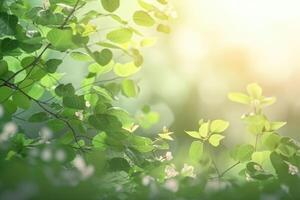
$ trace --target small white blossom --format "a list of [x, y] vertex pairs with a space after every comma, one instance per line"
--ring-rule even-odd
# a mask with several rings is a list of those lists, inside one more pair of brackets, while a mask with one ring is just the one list
[[60, 149], [56, 151], [55, 155], [55, 159], [60, 162], [61, 162], [65, 161], [66, 157], [66, 155], [64, 151]]
[[144, 176], [142, 180], [142, 184], [145, 186], [148, 186], [153, 180], [154, 182], [154, 178], [148, 175], [146, 176]]
[[49, 9], [50, 5], [50, 1], [48, 0], [43, 0], [43, 6], [45, 10]]
[[292, 163], [286, 162], [288, 165], [288, 173], [292, 175], [294, 175], [298, 174], [299, 170], [297, 166], [290, 164]]
[[87, 165], [84, 160], [81, 156], [77, 155], [73, 161], [73, 164], [77, 170], [81, 173], [81, 178], [84, 180], [90, 177], [94, 172], [94, 166], [90, 165]]
[[41, 138], [40, 143], [46, 143], [44, 144], [49, 143], [50, 143], [49, 141], [53, 136], [53, 135], [50, 129], [46, 127], [43, 127], [39, 132], [39, 134]]
[[17, 126], [16, 124], [12, 122], [9, 122], [4, 125], [2, 133], [0, 135], [0, 143], [3, 142], [7, 141], [10, 138], [14, 136], [17, 131]]
[[183, 176], [195, 178], [196, 176], [196, 174], [194, 172], [194, 167], [185, 163], [183, 169], [182, 167], [181, 173]]
[[52, 157], [52, 153], [50, 149], [48, 148], [44, 148], [46, 149], [43, 149], [40, 155], [42, 160], [46, 162], [47, 162], [51, 161]]
[[165, 156], [161, 156], [158, 158], [156, 159], [161, 162], [165, 161], [169, 161], [173, 159], [172, 152], [168, 151], [169, 152], [166, 152]]
[[165, 170], [165, 178], [168, 179], [176, 176], [180, 173], [177, 172], [174, 164], [169, 164], [171, 165], [166, 165]]
[[173, 159], [172, 152], [168, 151], [165, 156], [166, 160], [169, 161]]
[[78, 117], [78, 118], [81, 122], [83, 119], [83, 110], [82, 110], [75, 112], [75, 116]]
[[164, 185], [164, 187], [170, 191], [175, 192], [177, 192], [179, 187], [177, 180], [174, 179], [170, 179], [166, 181]]
[[86, 101], [85, 104], [87, 108], [91, 107], [91, 105], [89, 101]]

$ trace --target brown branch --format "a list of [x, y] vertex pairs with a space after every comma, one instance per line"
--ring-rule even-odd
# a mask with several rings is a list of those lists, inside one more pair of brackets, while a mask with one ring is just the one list
[[[20, 92], [29, 99], [33, 101], [41, 108], [46, 112], [54, 117], [59, 120], [65, 123], [65, 124], [70, 130], [72, 134], [76, 144], [81, 148], [81, 146], [80, 147], [79, 142], [77, 138], [76, 132], [72, 126], [71, 126], [70, 122], [63, 118], [62, 118], [57, 114], [53, 112], [44, 106], [43, 103], [36, 99], [32, 97], [25, 92], [17, 86], [6, 81], [4, 85], [10, 88], [14, 89]], [[83, 153], [83, 150], [81, 149], [82, 151]]]

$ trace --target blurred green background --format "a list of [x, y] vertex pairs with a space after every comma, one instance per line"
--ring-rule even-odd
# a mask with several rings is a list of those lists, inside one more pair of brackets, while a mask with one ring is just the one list
[[[198, 129], [198, 119], [213, 119], [222, 118], [228, 120], [231, 124], [224, 141], [225, 147], [253, 139], [251, 135], [247, 134], [240, 119], [241, 114], [251, 111], [244, 107], [231, 103], [227, 98], [227, 93], [231, 91], [242, 91], [248, 83], [257, 82], [263, 87], [266, 96], [277, 96], [277, 102], [271, 108], [267, 108], [266, 112], [271, 120], [288, 122], [287, 126], [282, 129], [282, 134], [292, 136], [299, 140], [299, 114], [298, 90], [300, 70], [300, 62], [299, 58], [300, 48], [299, 41], [300, 26], [298, 22], [300, 18], [300, 14], [297, 9], [300, 5], [299, 1], [295, 0], [286, 1], [234, 0], [187, 0], [171, 2], [176, 12], [171, 14], [175, 17], [171, 22], [173, 31], [169, 36], [157, 34], [157, 44], [143, 52], [145, 56], [145, 63], [142, 70], [134, 78], [139, 81], [140, 93], [137, 99], [120, 97], [119, 105], [134, 114], [146, 104], [151, 105], [152, 109], [160, 113], [160, 122], [150, 129], [143, 132], [148, 135], [155, 135], [164, 126], [168, 126], [174, 131], [177, 138], [173, 144], [175, 149], [180, 146], [183, 150], [178, 152], [186, 153], [187, 149], [184, 144], [187, 139], [184, 130]], [[67, 75], [62, 79], [66, 82], [73, 82], [75, 86], [80, 86], [80, 80], [87, 72], [87, 65], [74, 61], [66, 56], [59, 70]], [[133, 0], [128, 0], [117, 12], [126, 19], [131, 19], [129, 10], [137, 9], [137, 2]], [[99, 27], [105, 31], [115, 27], [105, 21], [99, 21]], [[101, 9], [100, 5], [96, 0], [94, 9]], [[30, 0], [38, 4], [42, 3], [38, 0]]]

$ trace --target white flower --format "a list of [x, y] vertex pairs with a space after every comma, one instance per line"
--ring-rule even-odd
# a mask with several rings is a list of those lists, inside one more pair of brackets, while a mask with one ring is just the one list
[[43, 6], [45, 10], [49, 9], [50, 5], [50, 1], [48, 0], [43, 0]]
[[94, 172], [94, 166], [90, 165], [87, 165], [84, 160], [80, 155], [77, 155], [73, 161], [73, 164], [81, 174], [81, 177], [83, 180], [89, 178]]
[[176, 176], [180, 173], [177, 172], [174, 164], [169, 164], [171, 165], [166, 165], [165, 170], [165, 178], [168, 179]]
[[170, 179], [166, 181], [164, 185], [164, 187], [170, 191], [175, 192], [177, 192], [179, 187], [178, 184], [178, 182], [174, 179]]
[[7, 141], [10, 138], [14, 136], [17, 131], [17, 126], [16, 124], [12, 122], [9, 122], [5, 124], [3, 128], [3, 132], [0, 135], [0, 143], [3, 142]]
[[83, 110], [82, 110], [75, 112], [75, 116], [79, 118], [78, 119], [82, 121], [83, 119]]
[[295, 166], [288, 162], [286, 162], [288, 165], [288, 173], [292, 175], [294, 175], [298, 174], [299, 170], [297, 166]]
[[157, 159], [157, 160], [162, 162], [166, 160], [167, 161], [169, 161], [173, 159], [172, 152], [168, 151], [169, 152], [166, 152], [165, 156], [161, 156], [158, 158]]
[[50, 149], [49, 148], [45, 148], [45, 150], [44, 148], [40, 155], [42, 160], [46, 162], [47, 162], [51, 161], [52, 157], [52, 153]]
[[183, 169], [182, 167], [181, 173], [183, 176], [195, 178], [196, 176], [196, 174], [194, 172], [194, 167], [185, 163]]
[[172, 152], [168, 151], [165, 156], [166, 160], [169, 161], [173, 159]]
[[87, 108], [91, 107], [91, 105], [89, 101], [86, 101], [85, 104]]
[[144, 176], [142, 180], [142, 184], [145, 186], [148, 186], [153, 180], [154, 182], [154, 178], [152, 176], [146, 175], [148, 176]]
[[53, 135], [51, 131], [51, 130], [46, 127], [43, 127], [39, 132], [39, 134], [41, 138], [40, 143], [50, 143], [49, 141], [52, 137]]
[[56, 151], [55, 155], [55, 159], [60, 162], [61, 162], [65, 161], [66, 157], [66, 155], [64, 151], [60, 149]]

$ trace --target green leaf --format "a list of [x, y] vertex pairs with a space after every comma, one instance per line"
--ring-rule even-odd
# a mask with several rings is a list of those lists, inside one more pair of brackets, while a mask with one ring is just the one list
[[299, 145], [297, 145], [297, 143], [292, 139], [288, 137], [282, 137], [280, 141], [280, 143], [277, 148], [276, 151], [282, 155], [287, 157], [291, 157], [294, 156], [297, 151], [298, 148], [299, 150]]
[[114, 70], [115, 74], [121, 77], [127, 77], [132, 75], [136, 73], [140, 70], [140, 67], [138, 67], [133, 63], [135, 62], [130, 62], [128, 63], [122, 64], [118, 63], [115, 65]]
[[47, 38], [53, 47], [54, 47], [58, 50], [63, 51], [65, 51], [69, 49], [73, 49], [77, 47], [75, 43], [73, 41], [73, 33], [71, 29], [63, 29], [65, 30], [57, 29], [53, 29], [49, 31], [47, 35]]
[[0, 77], [1, 77], [7, 73], [8, 71], [8, 65], [6, 61], [4, 60], [0, 60]]
[[89, 66], [88, 68], [91, 73], [95, 73], [99, 76], [106, 73], [110, 72], [113, 68], [114, 66], [114, 62], [111, 62], [105, 66], [102, 66], [97, 63], [94, 63], [90, 65]]
[[15, 35], [16, 31], [16, 27], [18, 20], [18, 18], [14, 15], [8, 15], [7, 13], [1, 12], [0, 13], [0, 37], [8, 36], [12, 36]]
[[72, 52], [70, 55], [74, 60], [88, 62], [92, 61], [92, 59], [88, 54], [76, 51], [77, 52]]
[[140, 45], [142, 47], [151, 47], [152, 46], [156, 43], [157, 39], [155, 38], [145, 38], [141, 40]]
[[[3, 103], [0, 101], [2, 105], [4, 108], [4, 113], [6, 116], [10, 116], [11, 115], [17, 111], [17, 107], [12, 100], [7, 100]], [[0, 91], [0, 92], [2, 95], [1, 90], [1, 88]], [[1, 99], [1, 95], [0, 95], [0, 96]]]
[[138, 0], [139, 5], [144, 9], [148, 11], [155, 10], [156, 9], [152, 4], [148, 3], [143, 0]]
[[273, 104], [276, 102], [276, 98], [274, 97], [266, 97], [261, 100], [261, 105], [265, 107]]
[[110, 159], [108, 162], [111, 171], [123, 171], [127, 172], [131, 169], [130, 165], [126, 159], [118, 157], [117, 157]]
[[127, 28], [121, 28], [110, 32], [106, 35], [107, 39], [115, 43], [117, 43], [122, 44], [130, 41], [132, 37], [132, 35], [133, 35], [131, 30]]
[[122, 127], [122, 123], [114, 116], [105, 114], [97, 114], [95, 115], [91, 115], [88, 120], [91, 125], [95, 128], [101, 131], [104, 131], [108, 133], [112, 131], [120, 129]]
[[271, 169], [270, 157], [271, 151], [257, 151], [252, 154], [252, 161], [257, 163], [261, 165], [267, 169], [270, 167]]
[[199, 135], [202, 137], [206, 138], [208, 136], [209, 130], [209, 122], [204, 122], [206, 123], [202, 123], [200, 126], [199, 131]]
[[221, 120], [214, 120], [213, 122], [212, 120], [210, 127], [210, 131], [214, 133], [220, 133], [224, 131], [228, 128], [229, 124], [227, 121]]
[[75, 95], [71, 96], [64, 96], [63, 99], [63, 105], [69, 108], [71, 108], [81, 110], [85, 109], [85, 103], [84, 96], [82, 95], [80, 96]]
[[66, 129], [65, 123], [58, 119], [53, 119], [47, 122], [48, 128], [50, 128], [53, 132], [57, 132], [62, 131], [65, 127]]
[[229, 99], [234, 102], [248, 105], [250, 104], [251, 100], [249, 96], [243, 93], [229, 93], [228, 96]]
[[128, 141], [129, 145], [138, 151], [144, 153], [151, 152], [154, 148], [152, 140], [149, 138], [140, 136], [132, 135], [128, 138]]
[[260, 164], [253, 162], [249, 162], [248, 164], [247, 162], [246, 169], [246, 173], [252, 178], [260, 180], [264, 180], [272, 177], [273, 175], [265, 171]]
[[122, 86], [122, 91], [125, 96], [129, 97], [133, 97], [137, 96], [138, 92], [138, 89], [134, 81], [133, 80], [125, 79], [124, 81], [123, 79]]
[[239, 145], [234, 148], [231, 152], [231, 157], [235, 160], [241, 162], [245, 162], [251, 160], [252, 154], [253, 154], [255, 150], [253, 146], [249, 144], [244, 144], [246, 145]]
[[200, 132], [194, 131], [185, 131], [186, 133], [192, 137], [199, 139], [201, 139], [201, 137], [199, 133]]
[[36, 113], [31, 116], [28, 121], [31, 122], [35, 123], [37, 122], [41, 122], [45, 121], [49, 119], [48, 114], [44, 112], [38, 112], [40, 113]]
[[45, 91], [45, 89], [41, 86], [38, 84], [34, 84], [28, 92], [27, 94], [31, 97], [35, 99], [40, 99], [43, 95]]
[[214, 134], [210, 136], [209, 139], [209, 143], [214, 146], [216, 147], [219, 146], [221, 140], [225, 138], [225, 136], [218, 134]]
[[112, 50], [106, 49], [104, 49], [99, 52], [94, 52], [93, 54], [96, 62], [102, 66], [104, 66], [108, 64], [109, 64], [113, 57], [113, 55], [111, 51]]
[[120, 0], [101, 0], [102, 5], [105, 10], [109, 12], [113, 12], [115, 11], [119, 8], [120, 4]]
[[113, 98], [110, 92], [106, 89], [102, 87], [98, 86], [93, 86], [93, 89], [96, 90], [98, 95], [100, 95], [106, 99], [110, 102], [113, 101]]
[[247, 85], [247, 91], [250, 97], [251, 96], [252, 98], [259, 99], [262, 95], [262, 90], [260, 86], [256, 83], [252, 83], [252, 84]]
[[59, 96], [62, 97], [73, 96], [75, 94], [75, 90], [71, 83], [69, 83], [65, 85], [63, 84], [58, 85], [55, 89], [55, 93]]
[[18, 106], [18, 107], [23, 109], [27, 109], [31, 106], [31, 102], [29, 98], [20, 92], [15, 92], [12, 97], [14, 104]]
[[277, 134], [270, 132], [266, 132], [268, 133], [264, 133], [261, 138], [262, 142], [262, 144], [266, 146], [267, 147], [269, 148], [267, 149], [273, 150], [279, 145], [281, 137]]
[[34, 23], [45, 26], [52, 26], [56, 25], [57, 26], [61, 25], [64, 19], [64, 15], [60, 13], [55, 13], [53, 12], [49, 9], [46, 10], [46, 9], [39, 7], [34, 7], [28, 12], [27, 12], [26, 16], [34, 21]]
[[62, 62], [62, 60], [58, 59], [49, 59], [48, 61], [47, 59], [46, 66], [47, 67], [45, 67], [48, 72], [51, 73], [55, 73], [58, 67]]
[[280, 129], [281, 128], [286, 125], [286, 122], [271, 122], [270, 124], [270, 128], [272, 131], [276, 131]]
[[107, 146], [106, 142], [105, 142], [107, 138], [107, 134], [104, 132], [100, 132], [102, 133], [99, 133], [95, 136], [94, 136], [92, 140], [92, 144], [95, 148], [99, 149], [104, 150], [108, 147]]
[[203, 153], [203, 143], [200, 141], [193, 141], [190, 146], [189, 151], [189, 157], [193, 160], [197, 162], [199, 162], [201, 160]]
[[116, 107], [112, 107], [114, 108], [111, 108], [107, 110], [107, 114], [115, 116], [122, 124], [124, 128], [125, 127], [132, 126], [132, 125], [134, 122], [134, 118], [132, 118], [126, 110]]
[[168, 20], [169, 18], [167, 14], [161, 11], [157, 10], [156, 12], [155, 10], [155, 17], [161, 20]]
[[247, 126], [247, 130], [251, 133], [256, 135], [257, 134], [261, 134], [264, 128], [266, 123], [265, 124], [266, 120], [265, 117], [261, 115], [248, 115], [250, 116], [246, 116], [243, 120], [246, 122]]
[[163, 33], [169, 34], [171, 31], [170, 27], [166, 25], [160, 24], [157, 26], [157, 31]]
[[139, 118], [139, 122], [140, 126], [146, 129], [150, 128], [152, 126], [157, 123], [158, 123], [158, 122], [160, 118], [160, 117], [159, 113], [155, 112], [152, 112], [152, 111], [148, 113], [145, 113]]
[[0, 95], [1, 93], [0, 98], [0, 103], [2, 103], [7, 100], [9, 99], [9, 98], [13, 93], [13, 92], [10, 88], [6, 87], [1, 87], [0, 90]]
[[154, 20], [147, 12], [143, 11], [136, 11], [133, 15], [133, 19], [136, 24], [142, 26], [150, 27], [154, 25], [155, 21]]
[[163, 139], [173, 141], [174, 140], [171, 136], [171, 134], [174, 134], [171, 132], [167, 133], [159, 133], [158, 136]]

